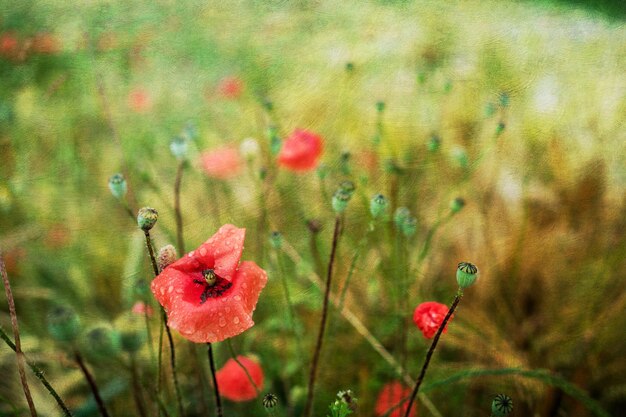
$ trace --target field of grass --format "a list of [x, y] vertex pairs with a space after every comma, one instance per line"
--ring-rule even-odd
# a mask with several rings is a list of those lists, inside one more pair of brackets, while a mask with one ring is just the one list
[[[18, 2], [1, 0], [0, 9], [0, 249], [11, 284], [25, 359], [39, 367], [75, 417], [101, 415], [74, 352], [81, 352], [111, 416], [217, 416], [206, 343], [192, 343], [173, 328], [178, 388], [173, 382], [168, 337], [163, 335], [161, 367], [157, 357], [162, 325], [159, 305], [149, 288], [154, 275], [144, 236], [135, 219], [139, 207], [158, 209], [158, 221], [150, 233], [155, 250], [172, 243], [180, 256], [202, 246], [224, 223], [247, 229], [242, 260], [255, 261], [268, 277], [252, 318], [256, 324], [237, 336], [211, 344], [218, 370], [234, 355], [245, 355], [261, 366], [265, 379], [251, 400], [222, 399], [223, 416], [305, 416], [310, 375], [323, 309], [335, 228], [338, 224], [326, 323], [316, 374], [312, 416], [336, 416], [329, 409], [339, 391], [351, 389], [359, 402], [352, 416], [402, 416], [402, 406], [387, 412], [380, 392], [395, 380], [410, 394], [431, 343], [412, 321], [415, 307], [430, 300], [450, 306], [457, 293], [456, 265], [463, 260], [477, 265], [480, 277], [465, 293], [434, 353], [415, 405], [419, 416], [489, 416], [493, 397], [503, 392], [514, 400], [513, 416], [618, 416], [626, 407], [626, 255], [626, 27], [619, 13], [609, 16], [563, 4], [503, 1], [219, 1], [157, 2], [27, 0]], [[0, 416], [30, 416], [12, 349], [0, 343]], [[321, 137], [323, 152], [311, 168], [297, 172], [278, 160], [297, 128]], [[63, 415], [56, 402], [27, 366], [27, 380], [39, 416]], [[56, 330], [77, 324], [66, 316], [53, 316], [60, 307], [80, 317], [75, 339], [63, 341]], [[338, 214], [336, 190], [348, 180], [356, 186], [345, 211]], [[129, 191], [121, 200], [111, 195], [109, 180], [117, 172], [124, 176]], [[0, 328], [14, 340], [8, 303], [0, 296]], [[371, 214], [372, 197], [382, 193], [386, 205], [379, 218]], [[137, 350], [119, 346], [119, 335], [141, 342]], [[261, 399], [270, 392], [278, 398], [276, 407], [264, 408]], [[137, 302], [144, 302], [155, 314], [131, 313]], [[402, 206], [410, 212], [408, 224], [396, 215]]]

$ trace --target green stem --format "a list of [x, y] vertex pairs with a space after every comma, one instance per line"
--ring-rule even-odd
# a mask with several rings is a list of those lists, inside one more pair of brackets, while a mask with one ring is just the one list
[[176, 230], [177, 242], [179, 253], [184, 254], [185, 252], [184, 246], [183, 231], [183, 222], [181, 209], [180, 204], [180, 192], [183, 172], [184, 170], [185, 162], [183, 159], [178, 165], [174, 188], [174, 206], [176, 225]]
[[213, 384], [216, 403], [216, 411], [217, 417], [223, 417], [221, 400], [219, 392], [219, 389], [216, 377], [216, 372], [212, 347], [212, 343], [207, 343], [208, 351], [208, 355]]
[[[44, 386], [50, 394], [55, 400], [63, 412], [66, 417], [71, 417], [72, 414], [64, 402], [57, 393], [47, 380], [44, 375], [43, 371], [36, 365], [25, 358], [26, 363], [27, 363], [31, 370]], [[15, 352], [16, 350], [16, 346], [11, 340], [3, 329], [0, 326], [0, 336], [9, 347]]]
[[109, 415], [102, 398], [100, 394], [97, 386], [95, 380], [89, 371], [82, 358], [82, 357], [77, 349], [74, 353], [75, 359], [81, 370], [94, 396], [97, 406], [102, 417], [109, 417]]
[[331, 286], [332, 271], [338, 242], [340, 226], [341, 226], [341, 217], [338, 215], [335, 220], [334, 232], [330, 257], [328, 266], [322, 314], [317, 341], [313, 356], [309, 379], [307, 398], [304, 414], [305, 417], [310, 417], [312, 413], [314, 393], [314, 388], [318, 363], [321, 351], [328, 313], [329, 298]]

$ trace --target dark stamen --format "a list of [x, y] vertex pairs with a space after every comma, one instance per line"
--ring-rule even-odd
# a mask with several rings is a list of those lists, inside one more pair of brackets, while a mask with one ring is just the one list
[[216, 298], [220, 296], [227, 290], [232, 286], [232, 283], [216, 274], [213, 269], [207, 269], [202, 271], [202, 274], [205, 280], [195, 279], [192, 281], [197, 284], [206, 286], [200, 296], [201, 305], [210, 298]]

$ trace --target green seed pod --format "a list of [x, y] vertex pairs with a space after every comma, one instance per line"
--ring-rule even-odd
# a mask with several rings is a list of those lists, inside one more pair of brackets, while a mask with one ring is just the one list
[[188, 150], [188, 143], [185, 137], [178, 136], [174, 138], [170, 144], [170, 151], [178, 160], [182, 160], [186, 159], [187, 154]]
[[128, 353], [134, 353], [140, 350], [146, 341], [147, 339], [144, 317], [130, 312], [124, 314], [116, 320], [115, 325], [116, 328], [119, 333], [121, 349]]
[[152, 229], [156, 223], [158, 219], [158, 213], [156, 209], [149, 207], [142, 207], [138, 212], [137, 221], [139, 226], [142, 230], [146, 232]]
[[346, 72], [350, 73], [354, 71], [355, 67], [354, 63], [350, 62], [348, 62], [345, 64], [345, 68]]
[[161, 271], [171, 264], [177, 260], [177, 255], [176, 250], [174, 246], [170, 244], [162, 247], [159, 251], [157, 258], [157, 264], [160, 272]]
[[91, 358], [97, 360], [104, 360], [114, 358], [121, 351], [121, 341], [120, 334], [109, 326], [102, 324], [91, 328], [83, 335], [82, 340], [85, 349], [85, 353]]
[[276, 395], [272, 393], [268, 393], [263, 397], [262, 402], [263, 406], [266, 408], [272, 408], [276, 406], [278, 402], [278, 399]]
[[466, 204], [464, 199], [460, 197], [456, 197], [458, 198], [453, 199], [450, 204], [450, 209], [454, 215], [455, 214], [458, 213], [465, 205]]
[[381, 101], [377, 101], [376, 104], [376, 109], [378, 113], [382, 113], [385, 109], [385, 102]]
[[401, 232], [407, 237], [409, 237], [415, 234], [417, 230], [417, 219], [413, 216], [408, 216], [403, 222], [401, 226]]
[[351, 197], [355, 190], [355, 184], [351, 181], [348, 180], [341, 182], [339, 186], [339, 191], [341, 191], [347, 193]]
[[394, 221], [397, 229], [401, 229], [403, 224], [407, 218], [411, 216], [411, 214], [408, 208], [406, 207], [398, 207], [395, 212], [394, 215]]
[[513, 409], [513, 403], [512, 399], [508, 396], [504, 394], [497, 394], [492, 403], [492, 415], [495, 417], [504, 417], [508, 415]]
[[441, 145], [441, 140], [439, 136], [435, 134], [433, 134], [430, 138], [428, 142], [427, 147], [428, 151], [433, 153], [438, 151]]
[[53, 339], [60, 342], [71, 342], [75, 340], [81, 331], [81, 327], [80, 318], [72, 308], [61, 306], [55, 306], [49, 313], [47, 317], [47, 324], [48, 330]]
[[496, 127], [496, 129], [495, 133], [497, 136], [501, 135], [504, 131], [506, 127], [505, 123], [504, 122], [500, 121]]
[[376, 194], [378, 195], [373, 196], [370, 202], [370, 212], [374, 219], [377, 219], [385, 214], [388, 206], [388, 202], [386, 198], [381, 194]]
[[126, 195], [127, 191], [127, 184], [125, 179], [123, 175], [118, 173], [110, 177], [108, 181], [108, 185], [111, 192], [114, 197], [118, 199], [122, 199]]
[[270, 243], [273, 248], [278, 250], [282, 248], [282, 236], [280, 232], [276, 231], [275, 231], [271, 233], [270, 238]]
[[351, 194], [339, 188], [334, 194], [332, 198], [332, 206], [334, 211], [338, 214], [344, 212], [351, 197]]
[[323, 180], [328, 176], [329, 170], [328, 166], [324, 163], [320, 163], [316, 171], [319, 179], [322, 180]]
[[464, 289], [472, 285], [476, 280], [478, 276], [478, 270], [476, 266], [471, 263], [467, 262], [460, 262], [457, 269], [456, 276], [457, 282], [460, 288]]
[[504, 108], [508, 107], [510, 100], [509, 94], [506, 92], [500, 92], [499, 97], [499, 102], [500, 106]]

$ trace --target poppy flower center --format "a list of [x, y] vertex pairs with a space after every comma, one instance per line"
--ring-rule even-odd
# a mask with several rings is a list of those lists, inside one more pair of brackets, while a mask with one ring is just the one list
[[194, 283], [199, 284], [204, 286], [204, 289], [200, 295], [200, 304], [203, 304], [208, 298], [216, 298], [220, 296], [233, 285], [232, 283], [216, 274], [213, 269], [206, 269], [201, 271], [204, 280], [194, 279]]

